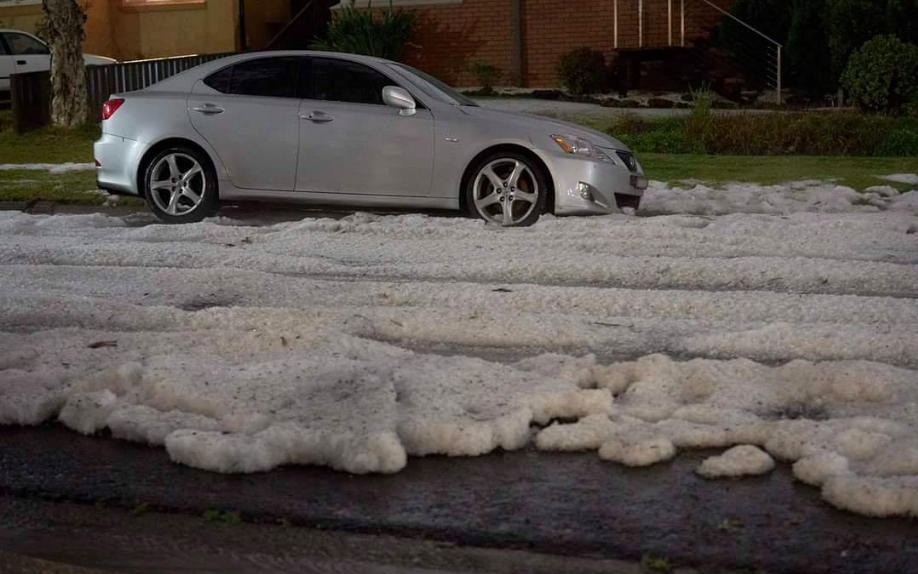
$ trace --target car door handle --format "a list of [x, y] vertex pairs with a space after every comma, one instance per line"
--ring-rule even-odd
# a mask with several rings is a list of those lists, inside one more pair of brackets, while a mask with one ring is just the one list
[[302, 119], [311, 121], [315, 123], [325, 123], [330, 122], [334, 120], [334, 118], [322, 112], [313, 112], [308, 114], [303, 114], [299, 117]]
[[16, 63], [18, 65], [27, 65], [27, 61], [25, 60], [17, 60]]
[[212, 115], [221, 114], [225, 112], [224, 108], [211, 104], [203, 104], [205, 105], [192, 108], [192, 112], [193, 111], [207, 115]]

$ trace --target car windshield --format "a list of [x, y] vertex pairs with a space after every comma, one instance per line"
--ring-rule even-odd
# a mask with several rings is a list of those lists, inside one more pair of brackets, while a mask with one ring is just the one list
[[432, 76], [424, 72], [407, 65], [395, 63], [389, 65], [408, 74], [409, 78], [426, 94], [440, 101], [457, 106], [478, 106], [473, 100], [465, 96], [443, 82]]

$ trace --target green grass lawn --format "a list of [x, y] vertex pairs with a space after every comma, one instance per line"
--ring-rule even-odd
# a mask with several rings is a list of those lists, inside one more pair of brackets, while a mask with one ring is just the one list
[[875, 185], [892, 185], [902, 192], [911, 190], [914, 186], [889, 182], [880, 179], [875, 176], [903, 173], [918, 173], [918, 158], [795, 156], [705, 156], [638, 153], [639, 158], [645, 171], [651, 179], [672, 182], [683, 180], [696, 180], [713, 184], [728, 182], [752, 182], [762, 184], [776, 184], [794, 180], [817, 179], [821, 180], [836, 179], [840, 185], [848, 186], [860, 191]]
[[0, 201], [53, 201], [63, 203], [71, 203], [99, 205], [105, 202], [106, 197], [96, 191], [95, 173], [91, 171], [73, 171], [61, 173], [52, 173], [40, 170], [0, 170]]
[[99, 137], [100, 132], [97, 126], [91, 125], [69, 132], [61, 132], [49, 127], [27, 132], [21, 135], [12, 130], [10, 123], [4, 130], [2, 117], [0, 117], [0, 164], [49, 163], [64, 163], [69, 162], [88, 163], [93, 161], [92, 143]]

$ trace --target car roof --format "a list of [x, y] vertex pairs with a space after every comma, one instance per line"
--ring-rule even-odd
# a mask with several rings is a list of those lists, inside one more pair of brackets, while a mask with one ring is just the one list
[[340, 52], [332, 52], [308, 50], [284, 50], [280, 51], [253, 51], [235, 54], [226, 58], [238, 58], [239, 62], [253, 57], [274, 56], [317, 56], [361, 62], [383, 64], [394, 63], [393, 61], [373, 56], [355, 54]]

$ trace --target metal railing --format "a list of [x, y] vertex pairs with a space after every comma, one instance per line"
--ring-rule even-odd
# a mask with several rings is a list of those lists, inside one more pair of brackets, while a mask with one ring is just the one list
[[[776, 90], [778, 104], [782, 103], [782, 62], [783, 48], [781, 44], [710, 0], [667, 0], [664, 16], [661, 2], [652, 3], [644, 0], [613, 0], [613, 45], [616, 50], [675, 48], [714, 48], [711, 54], [700, 54], [695, 57], [699, 67], [718, 68], [733, 68], [760, 79], [759, 85]], [[637, 35], [623, 35], [619, 24], [624, 21], [635, 22]], [[732, 52], [732, 57], [727, 56], [727, 51]]]
[[[719, 32], [723, 35], [722, 41], [732, 50], [736, 53], [739, 62], [748, 70], [754, 70], [761, 74], [767, 86], [775, 90], [778, 104], [782, 104], [783, 100], [782, 87], [782, 59], [783, 45], [709, 0], [686, 0], [690, 2], [698, 2], [717, 12], [725, 19], [719, 28]], [[741, 31], [751, 32], [759, 38], [757, 42], [742, 36]], [[683, 28], [685, 19], [683, 15]]]

